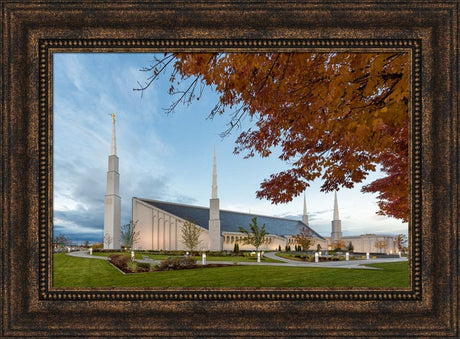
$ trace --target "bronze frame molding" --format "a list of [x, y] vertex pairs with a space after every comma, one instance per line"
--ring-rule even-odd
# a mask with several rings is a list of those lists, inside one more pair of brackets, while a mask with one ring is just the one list
[[[458, 112], [456, 91], [458, 2], [426, 4], [412, 2], [374, 2], [332, 1], [324, 4], [316, 1], [249, 1], [245, 4], [226, 1], [169, 2], [123, 1], [115, 4], [97, 0], [80, 3], [43, 0], [20, 2], [1, 0], [2, 7], [2, 179], [2, 335], [9, 336], [98, 336], [119, 335], [150, 336], [293, 336], [384, 335], [455, 336], [458, 332], [457, 306], [458, 252]], [[398, 50], [411, 52], [411, 194], [410, 240], [411, 244], [410, 287], [406, 289], [261, 288], [235, 289], [198, 288], [192, 289], [57, 289], [52, 287], [51, 250], [49, 241], [52, 233], [52, 54], [58, 52], [89, 52], [218, 51], [276, 50], [297, 52], [330, 49], [363, 51]], [[78, 317], [90, 317], [95, 320], [89, 324]]]

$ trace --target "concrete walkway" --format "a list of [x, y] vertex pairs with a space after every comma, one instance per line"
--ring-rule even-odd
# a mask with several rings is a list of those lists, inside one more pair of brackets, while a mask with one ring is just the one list
[[[378, 263], [385, 263], [407, 261], [407, 258], [386, 258], [362, 260], [339, 261], [321, 262], [316, 263], [314, 262], [302, 262], [288, 259], [277, 256], [275, 252], [266, 252], [264, 255], [268, 258], [283, 261], [283, 263], [267, 263], [263, 262], [259, 263], [255, 262], [238, 262], [237, 265], [247, 265], [270, 266], [300, 267], [314, 267], [337, 268], [360, 269], [380, 269], [378, 268], [365, 266], [363, 265]], [[87, 251], [80, 251], [67, 253], [67, 255], [76, 257], [107, 260], [109, 258], [95, 255], [89, 255]], [[141, 262], [158, 264], [163, 260], [155, 260], [143, 255], [143, 259], [136, 259], [136, 261]], [[209, 261], [208, 259], [207, 264], [232, 264], [232, 261]], [[201, 259], [196, 263], [201, 265]]]
[[407, 258], [383, 258], [373, 259], [357, 260], [341, 261], [337, 261], [317, 262], [319, 263], [311, 262], [304, 262], [292, 260], [280, 257], [275, 254], [278, 252], [269, 252], [264, 254], [266, 257], [282, 261], [293, 266], [304, 267], [313, 267], [346, 268], [371, 269], [377, 269], [379, 268], [364, 266], [365, 265], [379, 263], [387, 263], [394, 262], [407, 261]]

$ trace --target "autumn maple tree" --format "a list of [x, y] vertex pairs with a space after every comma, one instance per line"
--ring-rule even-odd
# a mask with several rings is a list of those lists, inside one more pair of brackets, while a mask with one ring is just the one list
[[244, 153], [246, 158], [258, 155], [268, 157], [276, 146], [281, 150], [280, 159], [291, 164], [288, 170], [273, 174], [261, 183], [260, 190], [256, 192], [257, 198], [266, 198], [276, 204], [290, 201], [306, 189], [314, 179], [322, 179], [321, 191], [333, 191], [343, 187], [350, 188], [364, 180], [369, 173], [379, 168], [385, 176], [363, 187], [363, 191], [378, 193], [379, 213], [408, 221], [408, 97], [409, 55], [404, 53], [390, 52], [382, 53], [168, 53], [144, 70], [152, 73], [146, 84], [140, 84], [138, 90], [144, 90], [172, 64], [170, 93], [177, 95], [168, 111], [172, 111], [181, 102], [189, 103], [199, 99], [204, 86], [211, 86], [219, 96], [218, 101], [210, 113], [211, 117], [225, 113], [227, 108], [231, 110], [228, 132], [240, 124], [244, 117], [249, 116], [255, 121], [254, 126], [242, 131], [236, 141], [235, 153]]
[[314, 235], [311, 229], [303, 225], [298, 234], [294, 236], [294, 240], [301, 246], [304, 251], [308, 251], [310, 247], [314, 245], [315, 244], [315, 240], [313, 236]]

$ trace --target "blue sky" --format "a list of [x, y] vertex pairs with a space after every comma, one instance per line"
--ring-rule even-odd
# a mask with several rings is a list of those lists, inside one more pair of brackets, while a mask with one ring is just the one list
[[[174, 114], [168, 115], [163, 111], [173, 100], [169, 93], [168, 73], [142, 94], [134, 89], [150, 75], [139, 70], [151, 64], [154, 55], [145, 53], [132, 54], [104, 53], [54, 53], [53, 60], [54, 201], [54, 235], [62, 233], [74, 241], [102, 241], [104, 204], [106, 185], [107, 160], [110, 150], [112, 119], [109, 114], [116, 113], [117, 152], [120, 160], [120, 191], [122, 198], [122, 224], [128, 223], [131, 217], [131, 200], [132, 196], [204, 206], [208, 206], [211, 191], [213, 146], [217, 152], [218, 189], [221, 209], [300, 219], [303, 208], [303, 196], [296, 197], [291, 203], [276, 205], [254, 198], [260, 183], [272, 173], [286, 169], [288, 165], [276, 157], [243, 159], [243, 155], [234, 155], [233, 151], [239, 130], [223, 139], [218, 135], [227, 128], [228, 115], [207, 119], [208, 115], [218, 97], [208, 88], [201, 99], [189, 106], [179, 105]], [[378, 209], [376, 195], [360, 192], [361, 184], [352, 189], [342, 189], [337, 192], [343, 235], [357, 235], [365, 233], [407, 233], [407, 224], [395, 219], [375, 215]], [[321, 181], [316, 181], [306, 191], [306, 197], [310, 226], [321, 235], [330, 236], [334, 194], [320, 192]], [[372, 173], [363, 185], [379, 177], [381, 173]], [[252, 123], [247, 119], [243, 124], [243, 129]]]

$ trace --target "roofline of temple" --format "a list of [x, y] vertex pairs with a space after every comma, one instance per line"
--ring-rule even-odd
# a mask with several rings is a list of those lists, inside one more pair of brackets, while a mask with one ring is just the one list
[[[308, 225], [307, 225], [301, 220], [284, 218], [280, 217], [276, 217], [265, 215], [249, 213], [227, 210], [220, 209], [220, 212], [227, 212], [240, 214], [244, 215], [248, 215], [256, 217], [263, 217], [276, 219], [283, 220], [288, 220], [296, 222], [298, 222], [303, 225], [306, 226], [312, 230], [320, 239], [324, 240], [325, 238], [315, 231]], [[142, 198], [138, 197], [132, 197], [132, 199], [135, 199], [140, 200], [146, 202], [151, 202], [164, 203], [179, 206], [198, 208], [202, 209], [209, 210], [209, 207], [191, 205], [187, 204], [170, 202], [151, 199]]]
[[[205, 209], [209, 210], [209, 207], [191, 205], [179, 203], [176, 203], [164, 201], [150, 199], [146, 199], [137, 197], [133, 197], [133, 199], [135, 199], [153, 202], [164, 203], [180, 206], [191, 207]], [[262, 217], [277, 218], [275, 219], [286, 220], [298, 221], [302, 223], [303, 223], [302, 220], [293, 219], [278, 217], [266, 215], [257, 214], [253, 213], [248, 213], [236, 211], [220, 209], [220, 211], [235, 213], [247, 215], [252, 215], [258, 217], [258, 216]]]

